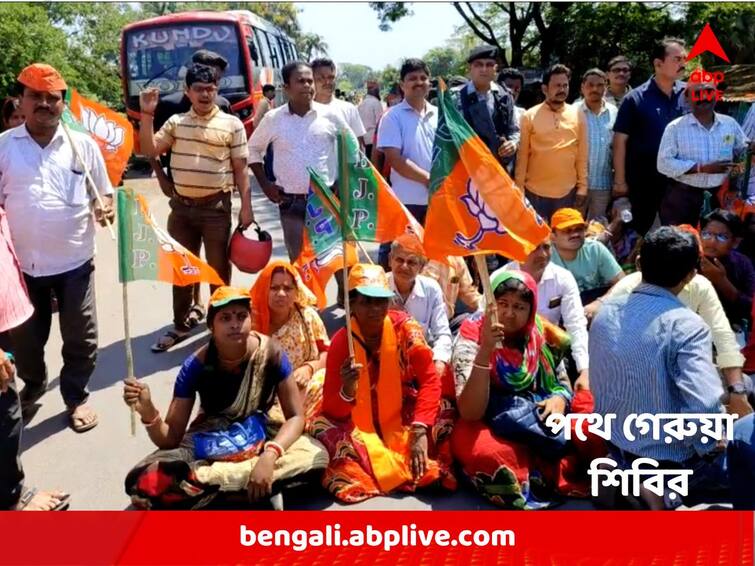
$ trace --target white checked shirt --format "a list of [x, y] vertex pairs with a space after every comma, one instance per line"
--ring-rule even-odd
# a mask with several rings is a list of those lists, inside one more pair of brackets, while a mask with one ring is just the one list
[[[0, 134], [0, 205], [5, 208], [12, 239], [23, 272], [34, 277], [50, 276], [73, 270], [93, 258], [95, 251], [95, 223], [90, 206], [91, 198], [81, 163], [77, 160], [61, 125], [48, 145], [43, 148], [32, 139], [25, 124]], [[95, 141], [87, 134], [71, 131], [71, 135], [101, 195], [111, 195], [113, 191], [108, 177], [103, 158]]]
[[[572, 356], [579, 372], [589, 368], [587, 322], [576, 281], [573, 275], [567, 270], [549, 261], [538, 284], [538, 314], [557, 325], [562, 321], [565, 328], [571, 339]], [[503, 267], [507, 271], [522, 270], [518, 262], [510, 262]]]
[[395, 293], [392, 308], [405, 311], [413, 317], [424, 329], [426, 339], [433, 351], [433, 360], [446, 363], [450, 362], [452, 353], [452, 335], [450, 329], [442, 290], [436, 281], [426, 276], [418, 275], [415, 280], [414, 286], [408, 298], [404, 302], [395, 285], [393, 274], [389, 272], [388, 277], [390, 287]]
[[705, 164], [718, 161], [732, 161], [736, 155], [744, 150], [747, 144], [746, 136], [737, 122], [733, 118], [714, 112], [714, 122], [709, 131], [690, 113], [671, 121], [667, 126], [662, 137], [657, 159], [657, 169], [661, 173], [684, 184], [702, 188], [720, 187], [727, 174], [684, 173], [697, 164]]
[[303, 117], [291, 112], [288, 104], [269, 111], [249, 139], [249, 163], [262, 163], [268, 145], [272, 143], [274, 155], [273, 170], [277, 184], [284, 188], [287, 193], [296, 194], [306, 194], [309, 189], [309, 174], [306, 169], [310, 167], [321, 175], [329, 186], [333, 184], [337, 176], [336, 134], [342, 130], [352, 132], [340, 112], [313, 101], [311, 110]]

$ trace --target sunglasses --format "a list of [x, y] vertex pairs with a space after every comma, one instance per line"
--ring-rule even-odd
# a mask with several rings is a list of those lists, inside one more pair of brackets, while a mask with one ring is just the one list
[[730, 236], [720, 233], [718, 234], [703, 230], [701, 233], [701, 238], [704, 240], [711, 240], [714, 238], [721, 243], [726, 243], [730, 241]]
[[616, 68], [610, 69], [610, 72], [617, 73], [630, 73], [631, 71], [631, 69], [627, 67], [622, 67], [620, 68]]

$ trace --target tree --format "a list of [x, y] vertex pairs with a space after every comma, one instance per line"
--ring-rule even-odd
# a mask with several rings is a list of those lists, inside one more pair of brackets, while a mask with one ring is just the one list
[[463, 75], [465, 72], [465, 64], [463, 55], [455, 49], [451, 47], [438, 47], [430, 50], [423, 56], [423, 59], [430, 69], [431, 76], [448, 77], [454, 75]]
[[[357, 88], [363, 88], [365, 83], [373, 74], [372, 68], [365, 65], [356, 65], [352, 63], [338, 63], [338, 77], [340, 81], [349, 82], [351, 86], [350, 90]], [[345, 86], [342, 90], [346, 90]]]
[[391, 65], [387, 65], [380, 73], [379, 77], [379, 81], [381, 85], [381, 91], [386, 92], [399, 82], [400, 78], [400, 74], [399, 69]]
[[296, 43], [298, 53], [300, 58], [306, 61], [310, 61], [319, 56], [327, 56], [329, 47], [322, 36], [314, 33], [305, 33], [300, 35]]
[[391, 24], [398, 21], [404, 17], [413, 15], [413, 11], [407, 5], [411, 3], [399, 2], [368, 2], [370, 7], [377, 12], [380, 23], [378, 24], [381, 31], [391, 31]]

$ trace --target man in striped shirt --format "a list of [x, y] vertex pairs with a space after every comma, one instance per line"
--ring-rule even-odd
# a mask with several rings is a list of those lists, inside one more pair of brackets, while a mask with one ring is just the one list
[[[617, 415], [609, 447], [611, 457], [622, 467], [630, 467], [635, 458], [651, 458], [659, 461], [660, 468], [679, 467], [695, 472], [689, 479], [689, 492], [729, 488], [731, 501], [739, 509], [755, 509], [755, 460], [753, 412], [734, 423], [734, 437], [717, 445], [701, 434], [671, 443], [644, 434], [629, 441], [624, 432], [623, 422], [632, 414], [716, 414], [723, 411], [720, 399], [723, 393], [721, 380], [712, 362], [711, 333], [704, 321], [676, 297], [695, 275], [700, 256], [699, 245], [692, 234], [673, 227], [662, 227], [648, 235], [643, 243], [640, 254], [642, 281], [628, 296], [608, 299], [594, 319], [589, 336], [590, 380], [597, 413]], [[747, 395], [742, 383], [729, 385], [730, 395]]]
[[[171, 150], [171, 169], [175, 188], [170, 203], [172, 209], [168, 220], [168, 233], [197, 256], [203, 243], [207, 261], [226, 283], [230, 283], [231, 269], [227, 251], [231, 228], [231, 194], [235, 186], [241, 195], [240, 227], [246, 228], [254, 221], [248, 177], [246, 172], [248, 151], [244, 126], [238, 118], [220, 111], [215, 102], [218, 88], [218, 76], [216, 68], [195, 64], [187, 71], [185, 91], [193, 106], [189, 112], [172, 115], [159, 131], [154, 135], [152, 122], [160, 94], [155, 88], [141, 92], [140, 101], [142, 116], [139, 133], [142, 152], [153, 158]], [[192, 287], [173, 287], [174, 330], [168, 332], [152, 349], [157, 352], [164, 351], [186, 338], [190, 330], [204, 315], [199, 304], [192, 305]]]

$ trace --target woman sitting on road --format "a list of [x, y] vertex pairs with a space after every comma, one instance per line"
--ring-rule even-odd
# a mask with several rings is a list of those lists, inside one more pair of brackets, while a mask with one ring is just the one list
[[501, 269], [491, 275], [491, 285], [494, 292], [499, 323], [492, 323], [490, 315], [475, 314], [463, 323], [454, 350], [452, 364], [456, 380], [460, 420], [456, 423], [452, 437], [453, 454], [478, 491], [496, 505], [512, 508], [544, 508], [554, 494], [587, 496], [587, 468], [581, 464], [606, 454], [601, 438], [588, 435], [588, 442], [566, 441], [563, 432], [555, 436], [544, 425], [545, 418], [552, 413], [592, 412], [593, 400], [589, 390], [583, 389], [574, 394], [564, 371], [558, 368], [568, 344], [568, 334], [537, 315], [537, 285], [529, 274], [518, 271], [505, 271]]
[[346, 329], [339, 330], [334, 337], [328, 356], [323, 398], [323, 415], [315, 420], [312, 429], [314, 435], [327, 447], [331, 460], [322, 483], [341, 502], [356, 502], [397, 491], [412, 492], [416, 489], [436, 485], [455, 490], [456, 482], [450, 468], [451, 461], [448, 440], [451, 431], [453, 414], [450, 403], [441, 399], [441, 382], [432, 360], [432, 351], [425, 341], [422, 329], [407, 313], [389, 310], [389, 301], [393, 295], [381, 266], [358, 264], [351, 268], [348, 285], [352, 316], [355, 363], [349, 358]]
[[[253, 317], [253, 329], [274, 339], [287, 356], [293, 368], [292, 376], [302, 397], [307, 424], [319, 412], [322, 401], [322, 386], [324, 381], [327, 352], [330, 342], [324, 325], [315, 307], [316, 297], [303, 283], [297, 271], [290, 263], [283, 261], [272, 261], [260, 272], [251, 290]], [[279, 413], [276, 406], [272, 411]]]
[[[251, 330], [251, 307], [248, 293], [239, 289], [220, 287], [212, 294], [208, 311], [208, 323], [212, 340], [185, 361], [176, 381], [173, 398], [164, 421], [152, 402], [149, 387], [133, 378], [126, 380], [123, 399], [139, 413], [150, 438], [159, 449], [137, 464], [126, 477], [126, 490], [136, 507], [160, 509], [169, 508], [186, 509], [204, 506], [220, 492], [236, 492], [247, 489], [250, 499], [256, 500], [271, 494], [273, 483], [327, 466], [327, 455], [319, 443], [303, 434], [304, 416], [296, 384], [290, 377], [291, 367], [287, 357], [271, 339]], [[277, 431], [266, 425], [266, 416], [277, 396], [286, 420]], [[200, 413], [186, 430], [197, 394], [200, 401]]]

